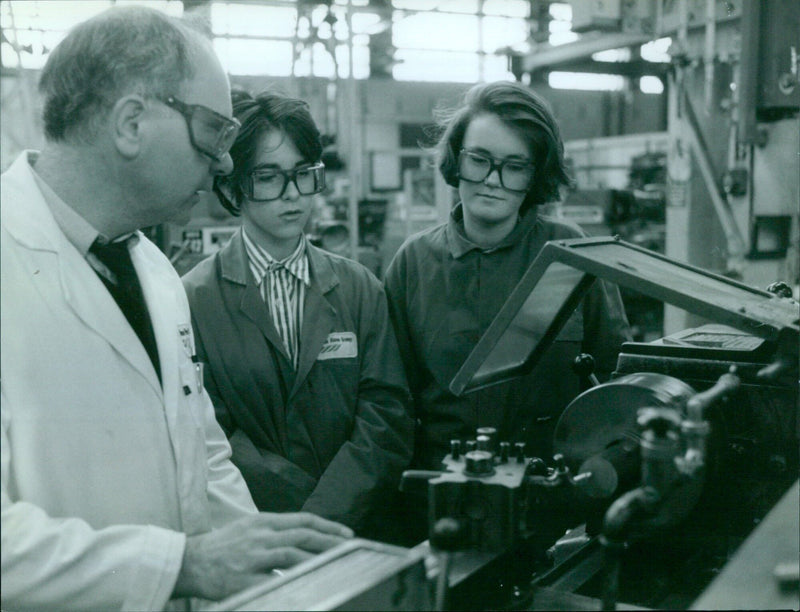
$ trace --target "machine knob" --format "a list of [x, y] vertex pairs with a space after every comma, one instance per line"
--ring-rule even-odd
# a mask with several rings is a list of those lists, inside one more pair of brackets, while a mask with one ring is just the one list
[[572, 366], [573, 370], [578, 376], [587, 381], [593, 386], [597, 386], [600, 384], [598, 378], [594, 375], [595, 363], [594, 358], [589, 353], [580, 353], [574, 360]]
[[435, 524], [430, 536], [430, 544], [435, 550], [446, 552], [456, 552], [461, 546], [464, 531], [460, 522], [453, 518], [445, 517], [438, 520]]
[[500, 463], [506, 463], [509, 461], [510, 449], [510, 443], [506, 441], [502, 441], [504, 442], [500, 442]]
[[767, 286], [766, 291], [774, 294], [784, 298], [793, 298], [793, 293], [792, 288], [786, 283], [782, 281], [776, 281]]
[[546, 476], [548, 471], [546, 463], [542, 459], [538, 457], [532, 457], [528, 462], [527, 466], [525, 471], [526, 475], [533, 476]]
[[525, 459], [525, 442], [516, 442], [514, 446], [515, 450], [515, 456], [518, 463], [523, 463]]
[[491, 452], [491, 438], [486, 435], [477, 435], [477, 450], [479, 450]]
[[497, 429], [493, 427], [479, 427], [476, 431], [476, 435], [479, 440], [481, 436], [485, 436], [489, 438], [489, 448], [486, 449], [494, 452], [496, 448], [497, 433]]
[[465, 453], [465, 457], [466, 463], [465, 474], [472, 476], [485, 476], [490, 475], [494, 472], [493, 463], [493, 454], [487, 451], [476, 450]]
[[468, 440], [466, 443], [466, 452], [468, 453], [477, 449], [477, 441], [475, 440]]
[[461, 457], [461, 439], [453, 439], [450, 441], [450, 445], [451, 455], [452, 459], [457, 460]]
[[641, 429], [650, 429], [658, 438], [664, 438], [669, 430], [678, 430], [681, 425], [681, 417], [675, 410], [667, 408], [659, 408], [647, 407], [638, 410], [637, 423]]

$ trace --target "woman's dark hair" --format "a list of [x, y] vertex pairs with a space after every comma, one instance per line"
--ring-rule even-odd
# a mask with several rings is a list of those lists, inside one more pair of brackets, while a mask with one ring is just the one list
[[547, 102], [527, 87], [515, 82], [500, 81], [475, 85], [465, 94], [463, 106], [451, 111], [440, 113], [443, 132], [436, 147], [438, 167], [447, 184], [457, 188], [459, 183], [458, 157], [468, 125], [477, 115], [492, 114], [530, 143], [535, 171], [533, 183], [526, 195], [520, 210], [522, 214], [535, 205], [558, 200], [561, 186], [571, 186], [572, 180], [567, 173], [564, 160], [563, 145], [555, 118]]
[[234, 166], [233, 173], [224, 177], [218, 177], [216, 183], [232, 198], [220, 197], [221, 204], [232, 214], [237, 216], [241, 214], [241, 204], [245, 198], [243, 186], [254, 165], [259, 143], [263, 135], [270, 130], [278, 130], [295, 145], [306, 163], [315, 163], [320, 161], [323, 149], [320, 133], [305, 101], [276, 92], [266, 91], [253, 96], [244, 90], [234, 89], [231, 94], [233, 110], [233, 114], [242, 125], [230, 152]]

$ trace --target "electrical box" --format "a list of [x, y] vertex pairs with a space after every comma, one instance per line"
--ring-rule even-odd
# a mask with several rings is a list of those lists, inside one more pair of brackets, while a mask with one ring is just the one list
[[621, 0], [572, 0], [568, 3], [572, 6], [572, 30], [578, 32], [593, 29], [620, 30], [622, 14]]
[[800, 3], [795, 0], [763, 0], [759, 3], [758, 55], [756, 108], [762, 114], [782, 110], [796, 110], [800, 108], [800, 82], [798, 82], [798, 52], [800, 52]]

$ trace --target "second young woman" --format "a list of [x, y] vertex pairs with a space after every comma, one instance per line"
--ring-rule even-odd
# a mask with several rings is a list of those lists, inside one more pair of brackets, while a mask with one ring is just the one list
[[408, 392], [383, 290], [376, 278], [360, 264], [313, 247], [303, 235], [315, 195], [325, 186], [320, 135], [305, 102], [276, 93], [263, 93], [254, 97], [237, 91], [232, 109], [242, 128], [231, 150], [235, 171], [219, 183], [223, 203], [233, 214], [242, 215], [242, 226], [225, 247], [183, 277], [192, 312], [198, 356], [206, 365], [205, 385], [215, 404], [218, 419], [230, 438], [234, 463], [240, 468], [260, 511], [308, 511], [346, 524], [365, 537], [386, 537], [387, 516], [392, 512], [392, 496], [412, 452], [412, 420], [407, 411]]
[[547, 240], [579, 237], [585, 235], [577, 226], [558, 222], [539, 214], [539, 205], [559, 199], [559, 188], [569, 184], [558, 127], [546, 102], [520, 83], [498, 82], [476, 85], [465, 96], [464, 104], [448, 116], [438, 147], [439, 170], [447, 183], [458, 190], [459, 199], [446, 223], [411, 237], [400, 249], [387, 270], [385, 284], [413, 398], [417, 424], [414, 465], [421, 469], [438, 469], [452, 438], [472, 439], [478, 426], [495, 427], [501, 440], [527, 443], [528, 454], [550, 459], [554, 425], [561, 411], [580, 391], [578, 376], [570, 369], [573, 360], [582, 350], [594, 355], [600, 377], [612, 371], [621, 342], [628, 338], [627, 322], [617, 288], [597, 282], [535, 369], [526, 376], [459, 397], [449, 392], [450, 383]]

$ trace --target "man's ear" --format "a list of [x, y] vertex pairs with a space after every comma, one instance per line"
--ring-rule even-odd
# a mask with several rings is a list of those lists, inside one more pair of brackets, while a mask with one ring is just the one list
[[142, 126], [146, 108], [145, 101], [138, 93], [120, 97], [113, 106], [110, 117], [110, 124], [113, 131], [112, 136], [115, 145], [120, 154], [127, 158], [135, 158], [141, 150], [143, 133]]

